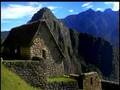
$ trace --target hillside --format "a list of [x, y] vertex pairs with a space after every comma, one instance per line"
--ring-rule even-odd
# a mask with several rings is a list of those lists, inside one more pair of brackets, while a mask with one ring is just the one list
[[41, 90], [37, 88], [35, 88], [33, 87], [28, 84], [16, 74], [11, 71], [8, 69], [3, 65], [1, 65], [1, 90]]
[[107, 9], [104, 11], [103, 12], [99, 11], [95, 11], [91, 9], [89, 9], [85, 11], [75, 15], [73, 14], [74, 15], [70, 15], [63, 19], [62, 20], [66, 26], [68, 26], [70, 28], [77, 30], [79, 32], [83, 33], [87, 33], [96, 37], [100, 37], [105, 39], [107, 41], [111, 43], [114, 47], [118, 47], [119, 45], [119, 11], [112, 11], [111, 9]]
[[4, 42], [4, 41], [8, 35], [9, 33], [9, 31], [5, 31], [1, 32], [1, 43]]

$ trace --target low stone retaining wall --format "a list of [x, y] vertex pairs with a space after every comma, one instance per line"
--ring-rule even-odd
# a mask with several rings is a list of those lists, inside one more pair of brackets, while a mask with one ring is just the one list
[[67, 82], [63, 81], [57, 82], [47, 82], [47, 76], [45, 71], [46, 67], [43, 62], [39, 61], [33, 61], [35, 62], [29, 61], [20, 61], [22, 62], [16, 61], [3, 61], [2, 63], [9, 69], [14, 72], [16, 73], [28, 83], [31, 85], [35, 87], [39, 87], [43, 90], [78, 90], [79, 86], [78, 88], [78, 82], [76, 81], [71, 81]]
[[51, 82], [53, 83], [48, 83], [47, 86], [46, 90], [78, 90], [79, 89], [78, 84], [77, 82]]
[[22, 78], [29, 84], [35, 87], [39, 87], [43, 89], [44, 90], [46, 86], [46, 80], [47, 82], [45, 71], [45, 67], [43, 63], [43, 62], [38, 61], [34, 62], [29, 61], [27, 62], [23, 61], [19, 62], [18, 61], [14, 61], [10, 62], [12, 61], [6, 61], [8, 62], [4, 61], [2, 63], [9, 69], [17, 74]]

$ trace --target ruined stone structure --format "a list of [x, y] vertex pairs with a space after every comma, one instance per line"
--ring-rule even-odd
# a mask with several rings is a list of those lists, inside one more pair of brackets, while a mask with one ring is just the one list
[[17, 62], [10, 61], [6, 61], [8, 62], [4, 61], [2, 62], [5, 66], [16, 73], [28, 83], [35, 87], [39, 87], [43, 89], [44, 90], [111, 90], [109, 89], [114, 90], [119, 90], [118, 87], [119, 89], [119, 84], [113, 82], [101, 80], [102, 79], [98, 77], [100, 76], [95, 72], [92, 72], [84, 73], [80, 75], [76, 74], [70, 74], [68, 78], [72, 78], [76, 79], [75, 81], [63, 82], [65, 81], [59, 82], [47, 82], [47, 76], [45, 72], [46, 66], [45, 66], [43, 61], [41, 60], [39, 61], [18, 61], [20, 62], [16, 61]]
[[47, 88], [47, 90], [79, 90], [78, 83], [76, 82], [71, 81], [73, 82], [60, 82], [48, 83]]
[[39, 87], [43, 90], [77, 90], [79, 89], [77, 80], [66, 82], [65, 81], [59, 82], [47, 82], [47, 77], [48, 79], [46, 72], [45, 73], [46, 66], [45, 66], [43, 61], [41, 60], [37, 60], [39, 61], [13, 61], [15, 62], [11, 61], [3, 61], [2, 63], [10, 70], [16, 73], [28, 83], [31, 85], [35, 87]]
[[96, 72], [92, 72], [88, 73], [84, 73], [83, 76], [83, 90], [102, 90], [101, 84], [101, 80]]
[[97, 73], [98, 72], [87, 72], [89, 73], [84, 73], [80, 75], [72, 74], [71, 73], [70, 77], [76, 79], [78, 81], [79, 89], [82, 90], [102, 90], [101, 81], [101, 79]]
[[[11, 59], [27, 59], [27, 60], [31, 59], [35, 59], [35, 58], [39, 59], [43, 59], [46, 65], [47, 70], [46, 72], [48, 76], [60, 75], [64, 73], [64, 68], [63, 64], [64, 56], [59, 48], [59, 47], [56, 42], [54, 38], [54, 37], [49, 29], [45, 20], [39, 20], [41, 21], [34, 22], [30, 24], [20, 26], [13, 29], [11, 31], [4, 43], [4, 47], [10, 51], [8, 52], [7, 52]], [[16, 57], [13, 57], [14, 56]]]
[[44, 89], [46, 88], [47, 76], [45, 71], [46, 67], [44, 63], [44, 61], [40, 60], [38, 61], [20, 61], [22, 62], [18, 61], [4, 61], [1, 63], [11, 70], [13, 72], [14, 72], [23, 79], [29, 84], [34, 87], [39, 87], [43, 89]]
[[[46, 66], [45, 66], [43, 61], [41, 60], [39, 61], [26, 61], [28, 62], [24, 61], [18, 62], [19, 61], [14, 62], [8, 61], [3, 61], [3, 64], [8, 68], [16, 73], [21, 77], [28, 83], [35, 87], [39, 87], [43, 89], [44, 90], [102, 90], [102, 87], [101, 80], [96, 72], [82, 73], [84, 74], [79, 75], [73, 74], [69, 74], [71, 75], [67, 78], [73, 78], [77, 80], [67, 82], [61, 81], [63, 82], [47, 82], [47, 77], [48, 79], [46, 72], [45, 73]], [[103, 84], [104, 88], [106, 87]], [[104, 89], [107, 90], [109, 89]]]

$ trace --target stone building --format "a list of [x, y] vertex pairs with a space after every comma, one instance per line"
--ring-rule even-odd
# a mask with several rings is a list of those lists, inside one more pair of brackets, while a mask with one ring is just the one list
[[70, 77], [76, 79], [78, 81], [79, 89], [82, 90], [102, 90], [101, 79], [98, 74], [97, 72], [86, 72], [88, 73], [83, 73], [79, 75], [75, 74], [70, 74]]
[[21, 59], [23, 60], [39, 59], [43, 60], [46, 65], [48, 75], [60, 75], [64, 73], [64, 67], [63, 63], [64, 55], [61, 51], [53, 36], [49, 27], [44, 19], [37, 21], [32, 23], [23, 25], [12, 29], [3, 44], [4, 48], [3, 57], [6, 59]]
[[97, 73], [98, 72], [90, 72], [88, 73], [84, 73], [83, 76], [83, 90], [102, 90], [101, 84], [101, 80]]

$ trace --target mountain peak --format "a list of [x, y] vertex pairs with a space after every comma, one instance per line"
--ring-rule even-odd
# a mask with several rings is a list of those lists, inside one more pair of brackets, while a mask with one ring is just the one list
[[96, 13], [95, 12], [93, 9], [90, 8], [84, 11], [79, 13], [78, 15], [81, 15], [81, 13], [86, 14]]
[[87, 12], [96, 12], [94, 10], [90, 8], [90, 9], [87, 10]]
[[42, 12], [50, 12], [51, 14], [51, 10], [49, 8], [45, 7], [44, 7], [38, 11], [39, 13], [39, 11]]
[[43, 7], [43, 8], [38, 11], [38, 12], [34, 14], [31, 20], [27, 22], [29, 23], [40, 20], [41, 19], [55, 18], [54, 14], [52, 12], [49, 8], [45, 7]]
[[104, 11], [105, 12], [112, 12], [112, 10], [113, 9], [109, 8]]

